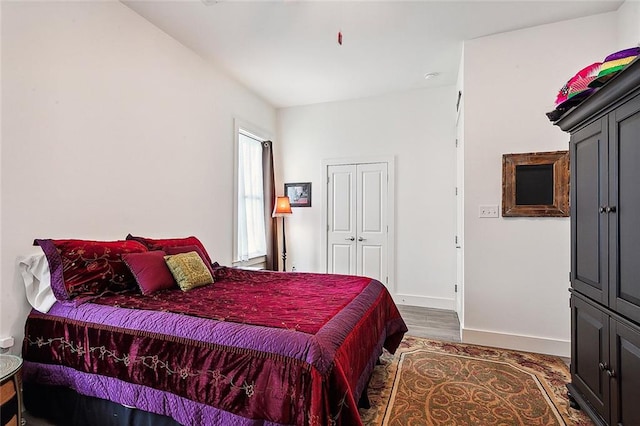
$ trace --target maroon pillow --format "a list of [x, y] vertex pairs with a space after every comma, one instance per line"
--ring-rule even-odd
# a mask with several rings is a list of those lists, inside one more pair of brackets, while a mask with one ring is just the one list
[[210, 262], [208, 262], [205, 256], [202, 251], [198, 246], [193, 245], [191, 246], [185, 246], [167, 247], [165, 251], [167, 255], [172, 255], [194, 251], [200, 256], [212, 275], [213, 278], [214, 274], [213, 268]]
[[196, 246], [200, 248], [206, 264], [210, 265], [212, 263], [211, 259], [204, 246], [196, 236], [191, 236], [183, 238], [161, 239], [155, 239], [144, 237], [133, 236], [129, 233], [126, 238], [128, 240], [135, 240], [145, 245], [150, 250], [162, 250], [166, 251], [167, 248], [190, 246]]
[[123, 260], [134, 276], [142, 293], [148, 295], [160, 290], [176, 287], [176, 283], [171, 272], [166, 263], [164, 257], [167, 254], [163, 251], [150, 251], [142, 253], [131, 253], [122, 255]]
[[145, 246], [135, 241], [109, 241], [65, 240], [38, 239], [33, 242], [41, 247], [47, 258], [50, 268], [52, 289], [56, 298], [61, 301], [73, 299], [78, 304], [96, 297], [107, 292], [118, 293], [137, 289], [136, 282], [129, 269], [122, 260], [121, 255], [129, 253], [139, 253], [148, 251]]

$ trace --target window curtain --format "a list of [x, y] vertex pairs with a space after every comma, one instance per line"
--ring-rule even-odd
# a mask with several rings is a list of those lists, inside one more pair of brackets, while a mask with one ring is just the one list
[[238, 191], [238, 259], [244, 261], [262, 255], [266, 252], [265, 229], [265, 223], [263, 219], [263, 211], [265, 202], [263, 196], [263, 176], [261, 172], [262, 152], [262, 142], [256, 140], [240, 133], [239, 140]]
[[276, 222], [276, 218], [272, 218], [272, 214], [276, 197], [273, 158], [272, 141], [264, 141], [262, 144], [262, 160], [263, 182], [264, 206], [265, 227], [266, 247], [266, 269], [276, 271], [279, 269], [277, 253], [278, 253]]

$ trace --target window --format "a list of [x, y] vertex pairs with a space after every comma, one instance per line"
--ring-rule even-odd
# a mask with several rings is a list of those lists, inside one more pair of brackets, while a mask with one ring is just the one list
[[241, 125], [237, 127], [237, 159], [236, 223], [235, 247], [234, 260], [246, 264], [263, 262], [266, 254], [265, 219], [265, 213], [262, 160], [262, 142], [265, 140], [246, 130]]

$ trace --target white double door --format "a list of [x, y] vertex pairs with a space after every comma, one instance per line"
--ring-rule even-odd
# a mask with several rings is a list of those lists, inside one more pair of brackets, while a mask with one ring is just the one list
[[329, 273], [359, 275], [373, 278], [388, 284], [388, 205], [388, 163], [365, 163], [363, 164], [329, 165], [327, 171], [328, 182], [327, 217], [327, 269]]

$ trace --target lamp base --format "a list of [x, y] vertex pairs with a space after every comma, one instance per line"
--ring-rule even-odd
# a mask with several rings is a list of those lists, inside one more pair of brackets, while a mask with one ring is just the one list
[[285, 223], [285, 219], [283, 215], [282, 219], [283, 229], [283, 250], [282, 254], [283, 268], [283, 272], [286, 272], [286, 242]]

